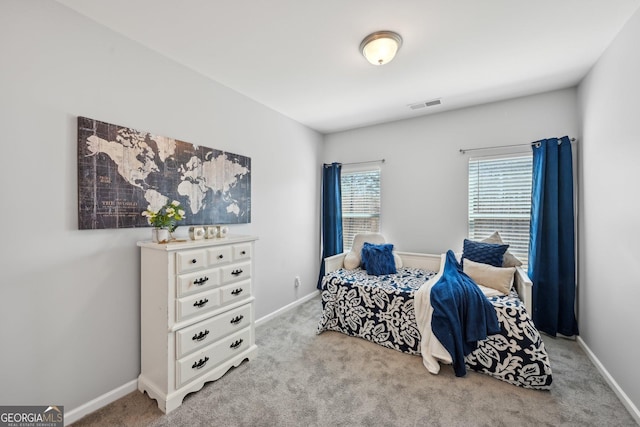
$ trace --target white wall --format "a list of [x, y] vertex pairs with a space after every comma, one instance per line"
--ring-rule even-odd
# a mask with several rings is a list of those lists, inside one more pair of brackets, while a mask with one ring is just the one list
[[442, 253], [448, 249], [461, 250], [463, 240], [467, 235], [467, 171], [469, 155], [492, 155], [496, 151], [489, 151], [461, 154], [458, 149], [467, 148], [524, 144], [544, 138], [567, 135], [577, 137], [576, 90], [569, 89], [558, 91], [385, 124], [328, 135], [325, 140], [324, 162], [354, 162], [385, 158], [381, 173], [381, 228], [383, 233], [399, 250], [434, 253]]
[[[257, 317], [262, 317], [315, 291], [319, 264], [318, 227], [321, 135], [277, 113], [121, 37], [57, 3], [49, 1], [3, 0], [0, 5], [0, 121], [2, 154], [0, 159], [2, 246], [0, 289], [0, 403], [28, 405], [61, 404], [68, 411], [136, 379], [140, 369], [140, 332], [139, 251], [135, 241], [150, 238], [150, 229], [77, 230], [76, 116], [81, 115], [252, 157], [252, 224], [231, 227], [231, 233], [257, 234], [254, 282]], [[302, 287], [294, 290], [293, 276], [301, 275]], [[185, 226], [177, 234], [187, 234]]]
[[638, 163], [640, 156], [640, 53], [637, 46], [640, 41], [640, 11], [637, 11], [579, 87], [579, 107], [582, 119], [581, 142], [581, 206], [579, 251], [580, 255], [579, 324], [581, 338], [635, 406], [636, 419], [640, 420], [640, 374], [638, 363], [640, 359], [640, 336], [637, 331], [640, 324], [640, 311], [637, 304], [640, 299], [640, 277], [637, 270], [640, 265], [640, 233], [637, 223], [639, 218], [637, 197], [640, 174]]

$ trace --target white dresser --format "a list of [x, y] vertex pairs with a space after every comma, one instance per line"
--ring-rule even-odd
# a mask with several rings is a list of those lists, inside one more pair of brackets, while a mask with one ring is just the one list
[[157, 401], [159, 407], [165, 414], [177, 408], [187, 394], [201, 389], [206, 382], [218, 379], [234, 366], [253, 356], [257, 350], [254, 334], [254, 300], [251, 289], [252, 257], [256, 236], [229, 236], [224, 238], [160, 244], [151, 242], [137, 242], [141, 249], [141, 373], [138, 379], [138, 389]]

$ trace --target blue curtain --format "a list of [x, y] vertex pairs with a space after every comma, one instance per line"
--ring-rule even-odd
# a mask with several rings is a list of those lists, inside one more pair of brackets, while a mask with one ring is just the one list
[[342, 207], [341, 198], [341, 169], [342, 165], [339, 163], [333, 163], [329, 165], [324, 163], [323, 169], [322, 190], [322, 258], [317, 288], [321, 290], [321, 284], [325, 271], [324, 258], [344, 252], [343, 251]]
[[555, 138], [539, 141], [533, 144], [533, 175], [528, 274], [533, 282], [533, 319], [538, 329], [552, 336], [558, 333], [567, 336], [579, 334], [575, 313], [575, 265], [573, 177], [571, 143], [567, 136], [559, 138]]

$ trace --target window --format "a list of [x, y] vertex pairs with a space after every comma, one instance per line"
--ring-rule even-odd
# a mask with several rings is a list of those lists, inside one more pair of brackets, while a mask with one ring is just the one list
[[469, 239], [474, 240], [480, 240], [488, 236], [495, 231], [499, 232], [504, 242], [510, 245], [509, 250], [526, 265], [528, 260], [529, 230], [531, 206], [532, 166], [532, 154], [519, 154], [506, 157], [486, 157], [469, 159], [469, 194], [468, 198], [469, 208]]
[[368, 169], [355, 171], [343, 170], [341, 176], [342, 207], [343, 223], [343, 244], [345, 252], [350, 250], [355, 234], [362, 232], [379, 232], [380, 223], [380, 169]]

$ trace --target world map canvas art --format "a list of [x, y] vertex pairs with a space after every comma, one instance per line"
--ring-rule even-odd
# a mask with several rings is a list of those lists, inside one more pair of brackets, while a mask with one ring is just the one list
[[177, 225], [232, 224], [251, 222], [251, 158], [198, 145], [84, 117], [78, 117], [78, 195], [79, 229], [131, 228], [148, 226], [147, 219], [140, 214], [147, 209], [157, 210], [166, 203], [175, 200], [179, 201], [186, 210], [186, 218]]

